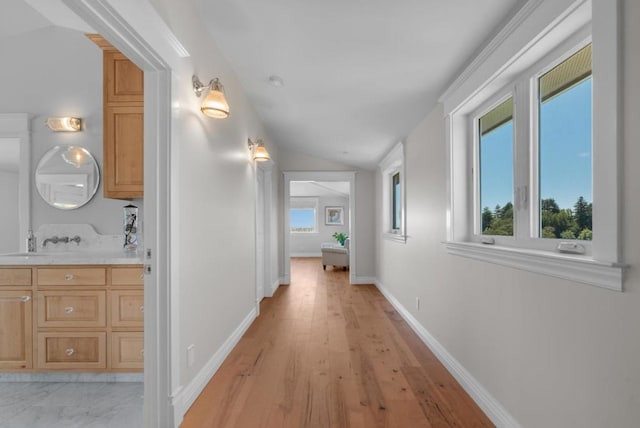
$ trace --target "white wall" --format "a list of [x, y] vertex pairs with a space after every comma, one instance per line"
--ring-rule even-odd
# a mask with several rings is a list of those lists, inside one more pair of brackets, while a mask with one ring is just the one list
[[[375, 177], [373, 172], [359, 169], [348, 165], [334, 162], [306, 155], [282, 150], [278, 160], [280, 171], [356, 171], [356, 178], [355, 182], [356, 192], [355, 208], [356, 216], [354, 223], [356, 230], [357, 248], [356, 255], [357, 259], [356, 264], [357, 271], [355, 276], [363, 278], [373, 278], [375, 274], [375, 247], [374, 224], [375, 220], [374, 207], [374, 183]], [[281, 276], [284, 270], [283, 247], [284, 232], [281, 232], [279, 245], [281, 257], [280, 268]], [[284, 207], [283, 194], [284, 179], [282, 175], [279, 179], [280, 184], [279, 205]]]
[[20, 250], [19, 244], [21, 239], [27, 238], [18, 236], [18, 182], [18, 173], [9, 171], [0, 170], [0, 201], [2, 201], [0, 212], [0, 253], [15, 252]]
[[[275, 161], [279, 155], [277, 149], [269, 140], [234, 73], [200, 23], [200, 18], [190, 3], [156, 0], [152, 4], [190, 55], [173, 71], [171, 168], [171, 193], [172, 202], [171, 225], [172, 277], [171, 286], [174, 290], [172, 346], [177, 361], [173, 362], [173, 393], [178, 404], [177, 412], [186, 411], [185, 405], [201, 391], [224, 355], [226, 344], [236, 334], [244, 321], [251, 321], [256, 299], [255, 278], [255, 173], [247, 145], [247, 138], [262, 138]], [[195, 97], [191, 83], [191, 75], [196, 73], [203, 82], [218, 76], [224, 86], [231, 113], [229, 118], [222, 120], [206, 117], [199, 110], [200, 99]], [[188, 365], [187, 348], [194, 344], [195, 356], [193, 365]], [[274, 167], [273, 189], [278, 190], [279, 171], [277, 163]], [[274, 192], [272, 210], [276, 210], [278, 193]], [[274, 253], [271, 265], [278, 266], [280, 261]], [[272, 269], [276, 280], [279, 269]], [[277, 234], [273, 230], [271, 236], [277, 241]], [[275, 216], [271, 226], [276, 224]]]
[[[332, 236], [334, 232], [342, 232], [349, 235], [349, 226], [348, 222], [349, 216], [349, 199], [338, 197], [319, 197], [317, 211], [318, 233], [294, 233], [290, 234], [290, 253], [291, 257], [321, 257], [320, 244], [326, 242], [338, 243]], [[344, 210], [345, 225], [325, 225], [325, 206], [342, 206]]]
[[[640, 52], [632, 41], [640, 40], [640, 4], [634, 0], [624, 0], [624, 87], [625, 99], [623, 219], [624, 260], [630, 266], [624, 284], [625, 292], [620, 293], [450, 255], [446, 253], [441, 241], [445, 239], [446, 158], [443, 113], [439, 107], [433, 110], [408, 137], [406, 147], [407, 232], [409, 236], [406, 245], [382, 239], [377, 226], [377, 276], [382, 285], [484, 386], [523, 427], [637, 427], [640, 420], [640, 309], [640, 274], [636, 268], [640, 261], [640, 172], [636, 165], [640, 155], [640, 124], [636, 118], [640, 107], [640, 86], [636, 80], [640, 73]], [[381, 190], [380, 177], [377, 173], [376, 194]], [[420, 311], [415, 310], [415, 297], [421, 300]], [[376, 212], [380, 212], [380, 198], [376, 197]]]
[[[31, 173], [33, 175], [39, 159], [53, 146], [69, 144], [81, 145], [88, 149], [97, 160], [102, 175], [102, 142], [102, 51], [80, 32], [51, 26], [13, 37], [0, 39], [0, 56], [2, 63], [0, 70], [0, 112], [5, 113], [25, 112], [33, 115], [31, 140], [32, 146]], [[122, 209], [129, 201], [102, 198], [102, 181], [94, 198], [86, 205], [74, 210], [60, 210], [47, 205], [39, 195], [32, 180], [31, 199], [32, 211], [32, 229], [36, 230], [42, 223], [88, 223], [93, 225], [100, 234], [118, 234], [122, 232], [123, 213]], [[80, 117], [84, 120], [83, 131], [76, 133], [54, 133], [44, 126], [46, 117], [70, 115]], [[131, 201], [142, 210], [142, 201]]]

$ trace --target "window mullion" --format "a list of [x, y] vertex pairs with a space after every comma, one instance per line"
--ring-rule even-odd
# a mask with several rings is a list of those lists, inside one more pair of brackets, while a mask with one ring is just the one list
[[533, 211], [532, 207], [535, 201], [534, 194], [537, 189], [537, 180], [535, 180], [531, 163], [533, 156], [531, 149], [533, 147], [531, 127], [534, 122], [531, 98], [531, 86], [527, 78], [517, 81], [514, 91], [514, 119], [514, 205], [515, 209], [514, 222], [514, 237], [519, 240], [525, 240], [531, 237]]

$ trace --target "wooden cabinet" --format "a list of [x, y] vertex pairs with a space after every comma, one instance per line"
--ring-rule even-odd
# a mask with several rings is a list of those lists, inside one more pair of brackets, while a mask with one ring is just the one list
[[103, 50], [103, 125], [104, 129], [103, 144], [103, 192], [105, 198], [128, 199], [143, 197], [143, 158], [144, 122], [143, 118], [144, 102], [144, 72], [99, 35], [92, 34], [87, 36]]
[[143, 269], [141, 265], [101, 265], [93, 266], [79, 265], [57, 266], [0, 267], [0, 370], [13, 371], [40, 371], [138, 372], [143, 370], [144, 322], [144, 312]]
[[[0, 369], [4, 370], [23, 369], [32, 369], [32, 292], [28, 290], [7, 290], [0, 286]], [[0, 269], [0, 276], [6, 274], [5, 269]], [[15, 287], [16, 285], [10, 282], [6, 285]]]

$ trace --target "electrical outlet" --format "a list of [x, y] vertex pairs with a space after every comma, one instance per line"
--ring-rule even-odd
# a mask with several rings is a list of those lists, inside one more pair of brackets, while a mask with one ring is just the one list
[[194, 364], [195, 360], [195, 346], [196, 345], [192, 344], [187, 347], [187, 367], [191, 367]]
[[418, 297], [416, 297], [415, 306], [416, 304], [416, 310], [420, 310], [420, 298]]

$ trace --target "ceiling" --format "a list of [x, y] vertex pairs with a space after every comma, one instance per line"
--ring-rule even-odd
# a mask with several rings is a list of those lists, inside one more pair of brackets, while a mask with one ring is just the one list
[[334, 198], [338, 197], [343, 198], [349, 198], [350, 192], [350, 182], [327, 182], [305, 181], [292, 181], [290, 184], [290, 197], [321, 197]]
[[[525, 0], [324, 0], [320, 1], [280, 0], [192, 0], [216, 43], [231, 65], [265, 126], [270, 140], [281, 148], [367, 169], [374, 169], [378, 162], [395, 143], [404, 139], [437, 103], [437, 99], [494, 32]], [[90, 29], [76, 17], [50, 0], [2, 0], [0, 19], [0, 38], [14, 36], [43, 27], [52, 23], [86, 31]], [[268, 84], [272, 74], [281, 77], [285, 85], [278, 87]]]
[[[372, 170], [392, 145], [405, 138], [436, 104], [437, 99], [495, 30], [523, 1], [519, 0], [343, 0], [304, 1], [295, 0], [193, 0], [212, 36], [234, 69], [266, 127], [270, 138], [282, 148], [312, 155]], [[275, 87], [268, 83], [271, 75], [281, 76], [285, 86]]]

